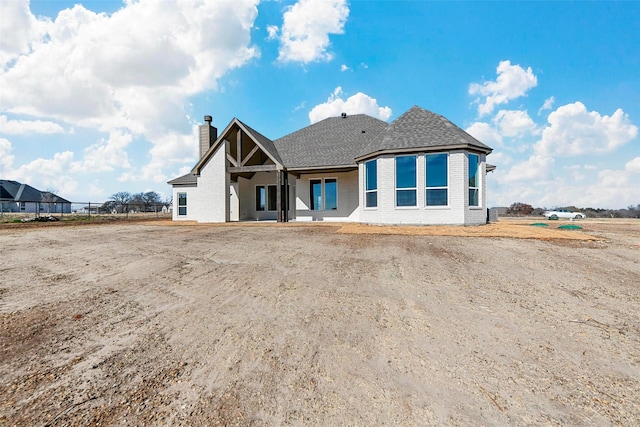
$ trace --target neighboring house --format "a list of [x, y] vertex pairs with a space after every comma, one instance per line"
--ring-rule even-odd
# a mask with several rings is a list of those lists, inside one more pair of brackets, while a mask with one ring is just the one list
[[26, 184], [10, 180], [0, 180], [0, 211], [5, 212], [17, 212], [42, 214], [71, 213], [71, 202], [60, 197], [50, 192], [40, 191]]
[[205, 116], [206, 124], [200, 127], [200, 159], [190, 173], [169, 181], [173, 188], [173, 219], [203, 222], [220, 222], [254, 220], [341, 221], [388, 224], [451, 224], [478, 225], [487, 223], [486, 172], [495, 168], [486, 164], [486, 156], [493, 150], [474, 138], [442, 116], [414, 106], [390, 124], [363, 114], [328, 118], [276, 140], [271, 140], [234, 117], [218, 137], [216, 128], [211, 126], [211, 116]]

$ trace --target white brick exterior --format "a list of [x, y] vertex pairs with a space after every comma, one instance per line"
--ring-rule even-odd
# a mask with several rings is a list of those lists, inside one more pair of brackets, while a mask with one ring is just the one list
[[225, 141], [225, 144], [221, 144], [206, 164], [201, 170], [201, 174], [198, 178], [198, 185], [197, 200], [193, 207], [196, 209], [198, 222], [226, 222], [230, 220], [229, 211], [230, 185], [229, 174], [226, 173], [226, 152], [228, 145]]
[[[174, 185], [173, 192], [174, 207], [172, 217], [175, 221], [192, 220], [200, 222], [224, 222], [229, 221], [229, 211], [228, 207], [230, 190], [229, 185], [229, 176], [226, 172], [226, 143], [221, 145], [201, 170], [201, 175], [197, 177], [197, 186], [189, 185]], [[180, 216], [178, 206], [178, 193], [187, 193], [187, 216]]]
[[[289, 220], [306, 221], [342, 221], [381, 224], [428, 224], [477, 225], [486, 223], [486, 155], [479, 155], [480, 166], [479, 173], [479, 207], [470, 207], [468, 193], [468, 156], [466, 151], [451, 151], [448, 157], [448, 206], [428, 207], [425, 201], [425, 153], [416, 153], [417, 183], [417, 207], [395, 207], [395, 155], [386, 155], [377, 157], [377, 208], [365, 208], [365, 162], [360, 163], [357, 171], [336, 173], [302, 174], [298, 179], [289, 174], [290, 207]], [[250, 179], [239, 177], [237, 183], [230, 182], [229, 176], [226, 172], [226, 144], [222, 144], [202, 169], [197, 186], [177, 185], [173, 187], [173, 197], [176, 202], [173, 212], [173, 220], [195, 220], [199, 222], [222, 222], [242, 220], [276, 220], [276, 211], [256, 211], [256, 186], [276, 185], [276, 172], [258, 172]], [[333, 178], [337, 180], [338, 197], [336, 210], [310, 210], [310, 180]], [[187, 216], [180, 216], [177, 202], [179, 193], [187, 193]]]
[[468, 160], [467, 153], [463, 151], [450, 151], [448, 158], [448, 206], [440, 206], [434, 207], [426, 206], [425, 169], [425, 153], [416, 153], [417, 183], [417, 207], [396, 207], [395, 198], [395, 155], [378, 156], [377, 161], [377, 196], [378, 202], [376, 208], [365, 208], [365, 162], [359, 163], [359, 207], [360, 214], [359, 218], [361, 222], [384, 224], [430, 224], [477, 225], [486, 223], [486, 203], [485, 156], [480, 154], [480, 170], [479, 174], [480, 184], [480, 194], [479, 207], [469, 207], [468, 192]]
[[[173, 180], [173, 220], [194, 220], [200, 222], [217, 222], [263, 220], [278, 220], [278, 209], [271, 203], [275, 198], [286, 204], [287, 197], [277, 198], [279, 179], [288, 177], [289, 219], [300, 221], [342, 221], [387, 224], [424, 224], [479, 225], [487, 222], [486, 189], [486, 156], [491, 150], [443, 117], [414, 106], [390, 125], [366, 115], [327, 119], [273, 142], [234, 118], [220, 137], [212, 141], [214, 129], [208, 124], [201, 128], [201, 157], [193, 170], [200, 175], [188, 174]], [[447, 206], [426, 206], [426, 156], [432, 154], [447, 154]], [[397, 158], [415, 155], [416, 187], [403, 189], [404, 202], [413, 202], [411, 190], [415, 191], [416, 206], [396, 206], [396, 176]], [[384, 152], [376, 157], [377, 207], [365, 208], [366, 196], [365, 161], [360, 161], [356, 167], [352, 161]], [[322, 192], [336, 184], [336, 209], [324, 209], [328, 198], [322, 193], [321, 209], [311, 210], [311, 180], [320, 180]], [[472, 154], [478, 158], [478, 206], [469, 206], [469, 158]], [[441, 156], [433, 159], [434, 181], [443, 186], [430, 188], [434, 202], [444, 202], [444, 165]], [[265, 187], [265, 210], [257, 210], [257, 190]], [[187, 195], [187, 214], [181, 216], [178, 204], [180, 192]], [[404, 172], [401, 183], [412, 185], [414, 180]], [[414, 163], [403, 161], [399, 165], [413, 171]], [[344, 143], [342, 135], [350, 137], [353, 144]], [[369, 136], [364, 127], [374, 129], [375, 135]], [[285, 173], [287, 168], [295, 170], [297, 175]], [[334, 167], [340, 172], [331, 172], [333, 165], [350, 165]], [[374, 139], [378, 132], [385, 137]], [[365, 150], [368, 154], [358, 154], [358, 150]]]
[[[191, 208], [192, 204], [197, 200], [197, 194], [198, 188], [194, 185], [173, 185], [173, 199], [172, 220], [177, 221], [196, 220], [198, 215], [197, 211]], [[178, 204], [179, 196], [178, 198], [179, 193], [186, 193], [187, 197], [187, 215], [179, 215], [179, 209]]]

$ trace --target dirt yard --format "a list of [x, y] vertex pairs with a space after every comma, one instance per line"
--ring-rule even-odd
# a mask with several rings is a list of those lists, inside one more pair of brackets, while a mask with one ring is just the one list
[[582, 221], [583, 230], [569, 231], [530, 226], [525, 220], [484, 227], [384, 227], [254, 224], [213, 226], [148, 223], [0, 228], [0, 425], [56, 426], [85, 425], [637, 425], [640, 419], [640, 222]]

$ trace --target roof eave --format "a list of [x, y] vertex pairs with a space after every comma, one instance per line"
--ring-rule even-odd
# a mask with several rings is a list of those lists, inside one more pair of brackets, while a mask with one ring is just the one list
[[343, 165], [316, 166], [301, 167], [287, 168], [287, 172], [295, 174], [300, 174], [327, 173], [331, 172], [333, 173], [344, 172], [348, 172], [353, 171], [358, 169], [358, 165], [354, 163], [353, 164]]
[[480, 147], [470, 144], [455, 144], [457, 145], [435, 146], [424, 146], [405, 148], [384, 149], [375, 151], [358, 157], [354, 160], [358, 163], [373, 157], [375, 157], [386, 154], [400, 154], [424, 152], [445, 151], [450, 151], [464, 149], [485, 154], [491, 153], [493, 149]]

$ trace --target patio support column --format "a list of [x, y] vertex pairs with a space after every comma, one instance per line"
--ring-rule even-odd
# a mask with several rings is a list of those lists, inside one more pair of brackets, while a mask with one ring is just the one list
[[282, 171], [277, 169], [276, 174], [276, 206], [277, 218], [277, 222], [283, 222], [282, 207], [282, 193], [281, 189], [282, 183]]
[[283, 218], [284, 223], [289, 221], [289, 214], [290, 202], [289, 198], [290, 196], [289, 192], [288, 179], [288, 173], [287, 171], [283, 171], [283, 184], [282, 186], [284, 194]]

